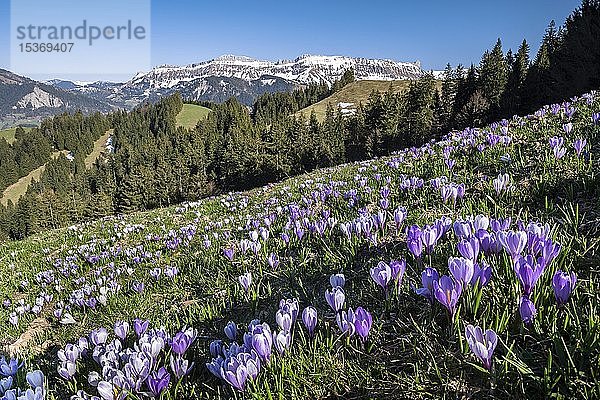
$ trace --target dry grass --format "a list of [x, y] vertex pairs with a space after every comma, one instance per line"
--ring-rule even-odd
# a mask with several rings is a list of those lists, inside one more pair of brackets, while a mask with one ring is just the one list
[[[45, 169], [45, 164], [32, 171], [27, 175], [21, 178], [16, 182], [5, 189], [0, 200], [0, 203], [5, 206], [6, 206], [10, 200], [14, 204], [26, 193], [29, 186], [35, 178], [36, 182], [39, 180]], [[56, 152], [52, 154], [53, 159], [54, 158], [58, 157], [61, 153], [65, 155], [69, 153], [65, 149], [64, 151]]]
[[110, 129], [95, 142], [92, 152], [86, 156], [85, 160], [85, 164], [86, 168], [90, 169], [100, 155], [106, 150], [106, 144], [109, 138], [113, 133], [115, 129]]
[[350, 83], [341, 90], [337, 92], [325, 99], [301, 110], [297, 114], [303, 113], [308, 118], [313, 110], [319, 122], [325, 118], [327, 106], [330, 102], [335, 110], [339, 103], [353, 103], [356, 108], [361, 102], [365, 105], [372, 91], [386, 92], [391, 86], [394, 93], [401, 92], [407, 90], [411, 80], [383, 81], [363, 80]]

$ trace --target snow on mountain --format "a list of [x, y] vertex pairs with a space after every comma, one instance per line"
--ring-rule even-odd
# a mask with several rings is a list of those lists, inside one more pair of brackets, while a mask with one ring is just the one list
[[200, 101], [206, 100], [220, 102], [234, 96], [244, 104], [251, 105], [260, 94], [284, 91], [289, 91], [304, 85], [323, 82], [330, 85], [340, 78], [346, 70], [352, 69], [357, 80], [392, 80], [413, 79], [419, 77], [423, 72], [418, 62], [400, 62], [386, 60], [332, 56], [302, 55], [294, 60], [264, 61], [244, 56], [226, 55], [214, 59], [184, 66], [164, 65], [155, 68], [150, 71], [138, 73], [129, 81], [121, 84], [99, 82], [80, 84], [75, 82], [57, 81], [52, 84], [64, 89], [80, 93], [100, 101], [107, 101], [113, 105], [129, 108], [145, 101], [154, 101], [159, 98], [179, 91], [185, 99]]
[[282, 60], [276, 62], [256, 60], [248, 57], [240, 56], [225, 55], [212, 60], [185, 66], [160, 66], [146, 73], [141, 73], [125, 84], [131, 86], [141, 84], [147, 84], [152, 88], [161, 88], [174, 87], [179, 83], [212, 76], [221, 76], [238, 78], [248, 81], [256, 80], [266, 75], [277, 77], [299, 84], [307, 84], [324, 82], [330, 84], [341, 77], [344, 72], [349, 69], [353, 69], [357, 80], [389, 80], [412, 79], [419, 76], [422, 72], [418, 61], [413, 63], [340, 56], [326, 56], [304, 55], [292, 61]]

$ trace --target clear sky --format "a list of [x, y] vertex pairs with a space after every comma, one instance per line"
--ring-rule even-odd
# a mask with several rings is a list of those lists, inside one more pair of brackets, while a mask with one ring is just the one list
[[[424, 69], [443, 69], [446, 63], [467, 65], [478, 62], [483, 52], [492, 46], [498, 37], [502, 38], [505, 50], [512, 47], [515, 51], [524, 37], [530, 44], [534, 56], [545, 28], [553, 18], [559, 26], [579, 4], [581, 0], [509, 0], [499, 1], [477, 0], [456, 1], [440, 0], [391, 1], [375, 0], [318, 1], [314, 0], [292, 1], [261, 1], [152, 0], [151, 53], [151, 65], [192, 63], [216, 57], [223, 54], [235, 54], [270, 60], [294, 58], [302, 54], [346, 55], [373, 58], [386, 58], [402, 61], [420, 60]], [[8, 68], [10, 64], [9, 44], [10, 8], [9, 0], [0, 0], [0, 68]], [[49, 0], [45, 3], [51, 8], [53, 2]]]

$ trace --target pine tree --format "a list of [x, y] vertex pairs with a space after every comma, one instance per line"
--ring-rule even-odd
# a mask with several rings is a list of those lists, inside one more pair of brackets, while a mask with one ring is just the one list
[[440, 97], [440, 102], [438, 120], [440, 125], [443, 130], [447, 130], [451, 128], [451, 123], [455, 99], [457, 95], [458, 83], [458, 71], [453, 70], [450, 64], [447, 65], [444, 71]]
[[485, 52], [481, 61], [479, 71], [478, 87], [489, 104], [489, 118], [493, 119], [499, 116], [501, 98], [506, 86], [507, 76], [507, 69], [506, 60], [502, 50], [502, 44], [499, 38], [491, 52]]
[[502, 99], [502, 115], [506, 117], [519, 113], [523, 98], [524, 85], [529, 67], [529, 46], [525, 39], [523, 40], [514, 58], [505, 89]]

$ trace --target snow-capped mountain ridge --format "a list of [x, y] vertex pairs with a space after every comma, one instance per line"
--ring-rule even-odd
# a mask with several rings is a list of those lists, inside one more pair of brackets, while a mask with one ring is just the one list
[[151, 88], [162, 88], [175, 86], [178, 81], [187, 82], [197, 79], [215, 76], [221, 76], [252, 81], [259, 79], [264, 76], [270, 76], [284, 79], [300, 85], [323, 82], [330, 84], [341, 77], [344, 72], [349, 69], [354, 70], [356, 79], [389, 80], [414, 79], [422, 74], [419, 62], [399, 62], [387, 59], [373, 59], [336, 56], [302, 55], [292, 61], [286, 60], [272, 61], [258, 60], [246, 56], [224, 55], [214, 59], [182, 66], [165, 65], [157, 67], [146, 73], [137, 74], [133, 79], [126, 83], [126, 87], [143, 84]]
[[293, 60], [280, 60], [276, 61], [260, 60], [241, 55], [223, 55], [214, 59], [181, 66], [167, 64], [158, 66], [147, 72], [138, 73], [128, 81], [123, 83], [113, 83], [97, 82], [85, 85], [80, 85], [67, 81], [56, 80], [53, 84], [67, 90], [80, 93], [101, 101], [107, 101], [116, 106], [129, 108], [146, 101], [155, 101], [178, 91], [186, 100], [223, 102], [232, 96], [250, 107], [261, 94], [293, 90], [309, 84], [324, 82], [329, 85], [340, 79], [346, 70], [352, 69], [357, 80], [392, 80], [415, 79], [423, 74], [419, 62], [400, 62], [389, 60], [358, 58], [343, 56], [326, 56], [304, 54]]

